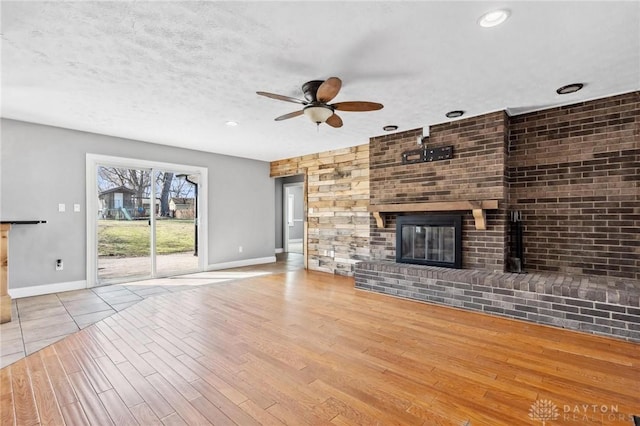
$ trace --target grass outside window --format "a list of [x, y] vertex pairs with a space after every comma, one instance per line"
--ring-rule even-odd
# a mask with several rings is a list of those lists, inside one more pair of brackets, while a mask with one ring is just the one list
[[[151, 228], [147, 220], [122, 221], [114, 220], [98, 220], [98, 256], [137, 257], [150, 255], [150, 238]], [[194, 238], [194, 220], [166, 219], [157, 219], [156, 224], [156, 251], [158, 255], [190, 252], [194, 252], [195, 243]]]

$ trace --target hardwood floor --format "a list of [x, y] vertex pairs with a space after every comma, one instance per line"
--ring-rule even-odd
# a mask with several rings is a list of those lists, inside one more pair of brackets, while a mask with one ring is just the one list
[[192, 289], [196, 286], [204, 286], [251, 277], [302, 269], [304, 261], [302, 254], [288, 253], [278, 253], [276, 263], [254, 265], [224, 270], [209, 271], [169, 277], [142, 280], [78, 290], [14, 299], [12, 303], [12, 321], [0, 325], [0, 369], [67, 336], [133, 305], [146, 298]]
[[640, 414], [640, 345], [354, 290], [352, 279], [313, 272], [297, 271], [226, 283], [146, 299], [0, 370], [0, 402], [1, 424], [183, 425], [218, 424], [224, 425], [383, 424], [438, 425], [520, 425], [535, 424], [562, 425], [609, 424], [632, 425], [631, 413]]

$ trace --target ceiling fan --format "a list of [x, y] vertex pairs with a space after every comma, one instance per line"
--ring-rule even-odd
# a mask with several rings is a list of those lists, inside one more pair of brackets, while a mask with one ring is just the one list
[[301, 110], [286, 114], [274, 119], [280, 121], [299, 116], [304, 114], [317, 124], [325, 123], [335, 128], [342, 127], [343, 123], [341, 118], [335, 112], [335, 110], [342, 111], [361, 112], [379, 110], [383, 108], [382, 104], [372, 102], [356, 101], [341, 102], [330, 104], [329, 103], [338, 93], [342, 85], [341, 79], [335, 77], [331, 77], [324, 81], [320, 80], [314, 80], [307, 82], [302, 85], [302, 89], [305, 100], [295, 98], [261, 91], [255, 92], [259, 95], [275, 99], [305, 105]]

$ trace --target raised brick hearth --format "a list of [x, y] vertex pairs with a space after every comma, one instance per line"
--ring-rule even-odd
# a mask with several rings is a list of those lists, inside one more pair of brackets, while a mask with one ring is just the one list
[[420, 301], [429, 302], [556, 326], [640, 342], [640, 291], [633, 281], [598, 277], [582, 277], [544, 273], [521, 274], [492, 272], [477, 270], [463, 270], [404, 264], [383, 261], [361, 262], [356, 265], [355, 284], [356, 288]]

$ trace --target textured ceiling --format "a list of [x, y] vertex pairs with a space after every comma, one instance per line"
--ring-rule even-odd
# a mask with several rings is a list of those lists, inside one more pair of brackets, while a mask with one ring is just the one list
[[[263, 160], [272, 160], [366, 143], [369, 137], [383, 134], [383, 125], [394, 124], [405, 130], [449, 121], [443, 114], [456, 108], [466, 111], [465, 117], [506, 109], [513, 114], [640, 89], [640, 2], [308, 2], [2, 2], [2, 76], [1, 113], [3, 117], [164, 144]], [[335, 101], [363, 100], [383, 103], [384, 110], [364, 113], [341, 112], [345, 127], [336, 129], [323, 125], [318, 128], [304, 116], [276, 123], [274, 117], [297, 110], [299, 105], [256, 96], [258, 90], [302, 98], [300, 87], [305, 81], [339, 76], [344, 86]], [[512, 17], [499, 27], [485, 29], [476, 24], [479, 15], [499, 7], [509, 7]], [[556, 95], [555, 88], [574, 82], [587, 83], [581, 92], [564, 96]], [[227, 120], [238, 121], [236, 128], [224, 125]]]

